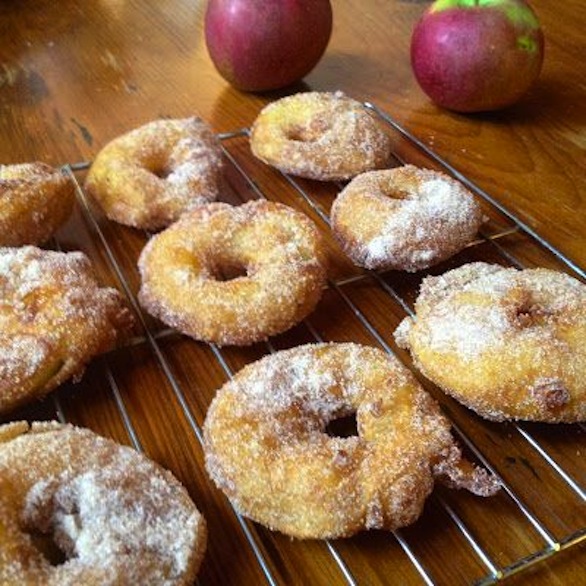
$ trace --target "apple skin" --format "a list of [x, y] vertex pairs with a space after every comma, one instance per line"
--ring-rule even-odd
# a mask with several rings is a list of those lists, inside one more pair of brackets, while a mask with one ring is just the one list
[[459, 112], [476, 112], [496, 110], [506, 107], [518, 101], [533, 85], [540, 73], [544, 55], [544, 37], [537, 17], [526, 1], [519, 0], [437, 0], [425, 12], [414, 28], [411, 45], [411, 65], [416, 78], [423, 91], [438, 105]]
[[219, 73], [231, 84], [239, 89], [247, 91], [263, 91], [282, 88], [302, 78], [314, 68], [326, 50], [332, 31], [333, 18], [330, 0], [209, 0], [206, 11], [204, 25], [206, 43], [210, 57]]

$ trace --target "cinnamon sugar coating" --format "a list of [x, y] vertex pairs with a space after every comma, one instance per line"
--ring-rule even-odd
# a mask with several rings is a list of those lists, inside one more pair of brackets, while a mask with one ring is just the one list
[[142, 281], [139, 297], [141, 304], [152, 314], [167, 324], [196, 339], [220, 344], [248, 345], [289, 329], [312, 311], [321, 297], [326, 278], [325, 254], [319, 232], [312, 222], [300, 212], [282, 204], [263, 200], [249, 202], [237, 207], [218, 203], [200, 207], [184, 215], [179, 221], [151, 239], [140, 256], [139, 265]]
[[182, 213], [195, 207], [217, 199], [222, 183], [223, 162], [219, 142], [205, 123], [200, 118], [155, 120], [114, 139], [99, 152], [88, 173], [85, 183], [86, 190], [99, 203], [107, 217], [120, 223], [148, 230], [157, 230], [165, 227], [177, 220]]
[[341, 92], [307, 92], [285, 97], [266, 106], [260, 113], [252, 126], [250, 140], [251, 150], [256, 157], [284, 172], [307, 178], [325, 181], [345, 180], [365, 171], [382, 168], [388, 165], [391, 152], [390, 139], [373, 115], [360, 103], [346, 96]]
[[192, 585], [204, 554], [206, 541], [206, 523], [181, 484], [167, 471], [137, 452], [84, 429], [52, 422], [34, 423], [18, 422], [0, 427], [0, 583], [7, 586], [39, 585], [56, 586], [76, 585], [101, 586], [127, 584]]
[[586, 285], [566, 274], [542, 268], [520, 270], [482, 263], [470, 263], [437, 277], [428, 277], [423, 281], [417, 301], [415, 318], [406, 318], [394, 334], [399, 345], [409, 349], [419, 369], [446, 392], [487, 419], [498, 420], [514, 419], [547, 422], [577, 422], [586, 420]]
[[[273, 529], [298, 538], [333, 538], [349, 536], [364, 529], [394, 529], [416, 522], [436, 479], [486, 496], [498, 491], [498, 482], [485, 471], [464, 460], [450, 432], [450, 425], [434, 401], [419, 385], [409, 371], [396, 360], [377, 349], [350, 343], [332, 344], [302, 346], [270, 355], [245, 367], [218, 391], [208, 411], [204, 426], [204, 446], [207, 470], [213, 480], [242, 514]], [[329, 422], [355, 413], [358, 435], [334, 437], [325, 432]]]
[[0, 165], [0, 246], [16, 246], [40, 244], [45, 243], [69, 217], [73, 209], [75, 199], [73, 182], [58, 170], [39, 162], [10, 165]]
[[331, 211], [332, 229], [344, 252], [359, 266], [371, 269], [389, 269], [415, 271], [429, 267], [446, 259], [459, 251], [474, 238], [482, 220], [481, 210], [473, 196], [461, 183], [442, 173], [409, 165], [391, 169], [367, 172], [356, 177], [343, 189], [334, 202]]
[[89, 259], [81, 252], [65, 253], [44, 250], [28, 246], [20, 248], [0, 248], [0, 412], [9, 410], [21, 404], [43, 396], [71, 377], [80, 378], [86, 364], [96, 355], [112, 348], [119, 336], [127, 333], [132, 323], [132, 317], [120, 294], [112, 288], [100, 288], [96, 280]]

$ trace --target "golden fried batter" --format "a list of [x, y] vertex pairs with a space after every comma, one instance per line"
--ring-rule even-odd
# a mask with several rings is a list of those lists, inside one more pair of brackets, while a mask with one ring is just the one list
[[331, 211], [332, 229], [344, 252], [359, 266], [371, 269], [389, 269], [415, 271], [429, 267], [442, 261], [459, 251], [474, 238], [482, 220], [481, 210], [473, 196], [461, 183], [442, 173], [409, 165], [392, 169], [367, 172], [353, 179], [336, 198]]
[[237, 207], [219, 203], [203, 206], [186, 214], [175, 224], [151, 239], [141, 254], [138, 265], [143, 279], [138, 298], [147, 310], [167, 324], [196, 339], [221, 344], [248, 345], [289, 329], [313, 310], [321, 296], [326, 277], [323, 246], [319, 233], [313, 223], [301, 213], [285, 205], [262, 200], [249, 202]]
[[0, 246], [20, 246], [28, 244], [41, 244], [48, 240], [68, 218], [72, 211], [75, 199], [73, 183], [59, 171], [43, 163], [37, 162], [11, 165], [0, 165]]
[[286, 97], [270, 104], [262, 110], [252, 126], [250, 140], [251, 150], [256, 157], [286, 173], [317, 180], [329, 181], [349, 179], [362, 172], [387, 166], [389, 162], [391, 146], [389, 138], [374, 117], [363, 105], [339, 92], [334, 93], [320, 92], [307, 92]]
[[472, 263], [450, 271], [439, 277], [428, 277], [423, 281], [417, 302], [415, 318], [407, 318], [399, 327], [395, 335], [398, 343], [411, 351], [414, 361], [424, 374], [452, 396], [484, 417], [495, 420], [515, 419], [548, 422], [571, 422], [584, 421], [586, 417], [586, 285], [565, 274], [545, 269], [520, 270], [482, 263]]
[[[219, 390], [208, 411], [204, 426], [204, 445], [207, 469], [214, 482], [224, 491], [239, 512], [273, 529], [298, 538], [332, 538], [349, 536], [363, 529], [394, 529], [413, 523], [419, 516], [437, 477], [452, 486], [466, 488], [477, 494], [490, 495], [499, 489], [496, 479], [464, 460], [450, 433], [450, 425], [433, 400], [419, 385], [409, 371], [396, 360], [377, 349], [353, 344], [318, 344], [302, 346], [270, 355], [244, 368]], [[335, 420], [355, 413], [358, 435], [334, 438], [326, 433], [327, 426]]]
[[21, 248], [0, 248], [0, 413], [35, 398], [43, 396], [70, 377], [80, 378], [86, 363], [97, 354], [109, 350], [114, 344], [120, 334], [126, 333], [133, 320], [118, 291], [110, 288], [99, 288], [87, 257], [81, 253], [61, 253], [28, 246]]
[[100, 205], [109, 218], [119, 223], [150, 230], [158, 230], [176, 221], [183, 212], [216, 199], [221, 188], [223, 163], [219, 142], [208, 127], [200, 118], [155, 120], [114, 139], [99, 152], [88, 173], [85, 183], [86, 190]]
[[18, 422], [0, 427], [0, 583], [6, 586], [57, 586], [78, 584], [100, 586], [127, 584], [192, 585], [205, 551], [206, 529], [204, 520], [179, 482], [168, 472], [138, 453], [84, 429], [55, 423], [32, 423]]

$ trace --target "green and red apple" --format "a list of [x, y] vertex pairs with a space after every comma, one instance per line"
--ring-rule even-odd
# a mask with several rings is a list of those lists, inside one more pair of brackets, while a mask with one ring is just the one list
[[544, 39], [540, 23], [534, 11], [524, 0], [436, 0], [424, 13], [414, 28], [411, 45], [411, 65], [416, 78], [423, 91], [438, 105], [459, 112], [475, 112], [501, 109], [516, 102], [533, 86], [541, 71], [544, 54]]
[[219, 73], [232, 85], [245, 91], [262, 91], [282, 88], [302, 78], [311, 71], [324, 54], [332, 32], [332, 11], [330, 0], [209, 0], [206, 11], [204, 25], [205, 37], [209, 55]]

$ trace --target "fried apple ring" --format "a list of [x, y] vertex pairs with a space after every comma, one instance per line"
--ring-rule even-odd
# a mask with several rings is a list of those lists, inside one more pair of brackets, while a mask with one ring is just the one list
[[0, 248], [0, 413], [36, 398], [40, 398], [71, 377], [80, 378], [87, 362], [97, 354], [109, 350], [120, 336], [128, 331], [132, 322], [132, 317], [118, 292], [111, 288], [99, 288], [88, 258], [83, 253], [61, 253], [28, 246], [21, 248]]
[[331, 209], [332, 229], [344, 252], [359, 266], [369, 269], [393, 269], [414, 272], [431, 266], [446, 259], [462, 249], [474, 238], [482, 221], [481, 209], [471, 193], [459, 182], [442, 173], [409, 165], [392, 169], [368, 172], [353, 179], [336, 198]]
[[4, 586], [31, 584], [55, 586], [79, 584], [104, 586], [125, 584], [192, 585], [207, 546], [205, 521], [178, 480], [170, 473], [137, 452], [82, 428], [50, 422], [36, 423], [17, 422], [0, 427], [0, 581]]
[[253, 154], [262, 161], [284, 172], [307, 178], [325, 181], [346, 180], [362, 172], [387, 166], [389, 162], [391, 151], [390, 139], [372, 114], [360, 103], [346, 96], [341, 92], [307, 92], [285, 97], [268, 105], [260, 112], [251, 129], [250, 144]]
[[196, 339], [223, 345], [248, 345], [289, 329], [313, 310], [321, 296], [326, 277], [323, 246], [319, 233], [313, 223], [301, 213], [283, 204], [261, 200], [249, 202], [237, 207], [218, 203], [198, 208], [187, 214], [176, 223], [151, 239], [140, 256], [139, 265], [142, 281], [139, 297], [141, 304], [152, 314], [167, 324]]
[[73, 209], [75, 199], [73, 183], [58, 170], [39, 162], [10, 165], [0, 165], [0, 246], [17, 246], [45, 243], [69, 217]]
[[99, 152], [88, 173], [85, 183], [86, 190], [100, 205], [108, 218], [123, 224], [149, 230], [157, 230], [165, 227], [178, 219], [181, 214], [188, 210], [217, 199], [222, 183], [222, 156], [219, 142], [205, 123], [198, 117], [183, 119], [169, 119], [153, 121], [114, 139]]
[[[450, 432], [450, 425], [434, 401], [419, 385], [409, 371], [396, 360], [377, 349], [350, 343], [338, 344], [307, 345], [275, 353], [245, 367], [218, 391], [208, 411], [204, 425], [204, 448], [208, 473], [238, 511], [270, 528], [297, 538], [333, 538], [349, 536], [364, 529], [394, 529], [413, 523], [419, 516], [436, 478], [481, 495], [491, 495], [499, 488], [496, 479], [464, 460]], [[333, 438], [325, 432], [329, 423], [355, 413], [358, 435]]]
[[416, 303], [416, 317], [404, 320], [395, 333], [398, 344], [409, 349], [419, 369], [446, 392], [485, 418], [498, 421], [514, 419], [547, 422], [584, 422], [586, 415], [586, 285], [563, 273], [541, 268], [520, 270], [482, 263], [472, 263], [450, 271], [439, 277], [428, 277], [423, 281]]

